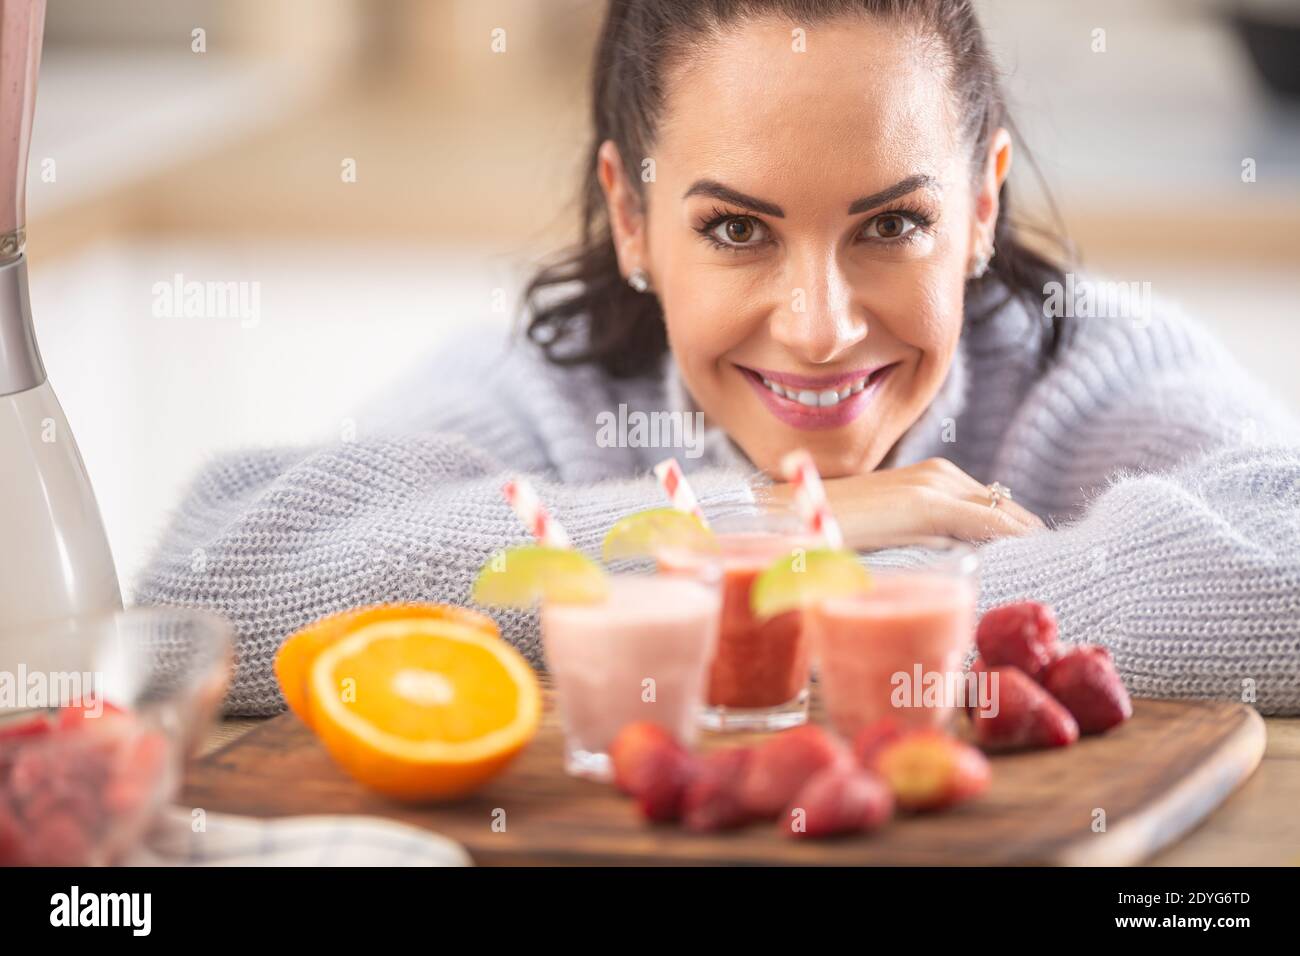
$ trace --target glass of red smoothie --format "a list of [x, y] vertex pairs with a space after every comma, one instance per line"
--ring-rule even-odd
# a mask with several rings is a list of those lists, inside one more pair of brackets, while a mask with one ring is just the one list
[[910, 545], [865, 555], [864, 560], [872, 575], [872, 587], [862, 595], [827, 599], [804, 609], [808, 637], [817, 663], [819, 686], [830, 722], [839, 734], [849, 738], [871, 722], [887, 716], [907, 726], [940, 727], [947, 724], [977, 690], [963, 668], [973, 644], [978, 592], [978, 559], [970, 546], [946, 539], [919, 539]]
[[[750, 610], [750, 590], [756, 578], [777, 560], [821, 545], [804, 531], [804, 524], [792, 510], [766, 510], [710, 520], [719, 548], [715, 557], [722, 570], [722, 602], [718, 640], [709, 670], [706, 703], [700, 717], [702, 726], [709, 730], [746, 732], [780, 730], [806, 722], [809, 692], [810, 656], [800, 612], [795, 611], [758, 621]], [[660, 553], [660, 566], [681, 570], [690, 557]]]

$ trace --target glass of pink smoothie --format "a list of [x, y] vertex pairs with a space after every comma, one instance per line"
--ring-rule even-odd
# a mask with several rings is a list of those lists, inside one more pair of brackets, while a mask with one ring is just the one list
[[[757, 577], [775, 561], [821, 545], [806, 535], [803, 522], [791, 511], [767, 510], [716, 519], [710, 524], [717, 537], [722, 577], [722, 600], [718, 641], [710, 666], [705, 708], [701, 713], [702, 726], [710, 730], [748, 732], [780, 730], [806, 723], [811, 665], [801, 612], [794, 611], [765, 620], [756, 619], [750, 609], [750, 590]], [[658, 558], [662, 567], [689, 570], [690, 558], [662, 553]]]
[[721, 602], [718, 572], [702, 563], [695, 575], [650, 572], [611, 573], [608, 597], [599, 604], [544, 602], [541, 611], [543, 649], [555, 687], [565, 742], [565, 768], [572, 775], [606, 781], [612, 777], [608, 748], [624, 725], [645, 720], [661, 725], [688, 748], [695, 741], [709, 663], [716, 643]]
[[906, 547], [870, 555], [864, 559], [872, 574], [872, 590], [860, 596], [828, 599], [805, 609], [806, 624], [817, 664], [819, 686], [830, 722], [839, 734], [848, 738], [879, 718], [890, 717], [907, 726], [941, 727], [965, 706], [969, 685], [963, 666], [975, 638], [978, 560], [970, 546], [944, 539], [924, 539]]

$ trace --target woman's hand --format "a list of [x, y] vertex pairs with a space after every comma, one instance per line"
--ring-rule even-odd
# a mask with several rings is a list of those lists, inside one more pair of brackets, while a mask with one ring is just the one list
[[[864, 549], [898, 546], [921, 536], [942, 536], [977, 543], [1004, 537], [1025, 535], [1045, 528], [1043, 521], [1005, 496], [994, 509], [988, 488], [945, 459], [932, 458], [910, 466], [823, 481], [830, 504], [843, 531], [847, 548]], [[761, 499], [783, 504], [791, 501], [791, 485], [782, 483], [759, 490]]]

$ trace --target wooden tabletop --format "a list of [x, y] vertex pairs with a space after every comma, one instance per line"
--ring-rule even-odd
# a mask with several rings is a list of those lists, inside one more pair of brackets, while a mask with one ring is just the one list
[[1266, 718], [1267, 743], [1264, 757], [1256, 773], [1196, 830], [1151, 861], [1155, 865], [1180, 866], [1300, 866], [1300, 739], [1300, 718]]
[[[1300, 718], [1274, 718], [1265, 720], [1267, 743], [1264, 757], [1256, 773], [1190, 834], [1152, 859], [1150, 864], [1168, 866], [1278, 865], [1300, 865], [1300, 814], [1294, 812], [1300, 792]], [[263, 723], [260, 719], [234, 719], [219, 721], [209, 734], [202, 753], [207, 754], [237, 739]]]

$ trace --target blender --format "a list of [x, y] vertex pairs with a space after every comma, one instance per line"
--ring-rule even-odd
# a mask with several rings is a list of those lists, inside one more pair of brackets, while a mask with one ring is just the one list
[[27, 161], [44, 25], [45, 0], [0, 0], [0, 632], [46, 625], [121, 608], [121, 595], [109, 545], [86, 469], [61, 408], [50, 385], [38, 351], [29, 299], [25, 245], [25, 194]]

